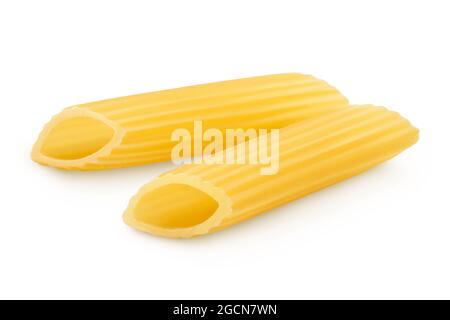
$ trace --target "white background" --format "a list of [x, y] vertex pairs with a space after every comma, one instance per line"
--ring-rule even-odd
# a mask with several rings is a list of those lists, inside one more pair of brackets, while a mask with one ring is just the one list
[[[298, 298], [450, 298], [450, 252], [449, 158], [450, 11], [448, 1], [168, 1], [40, 1], [0, 1], [0, 99], [1, 121], [0, 298], [178, 298], [182, 299], [247, 298]], [[309, 73], [335, 84], [353, 103], [369, 103], [383, 105], [400, 112], [421, 130], [420, 142], [396, 158], [362, 175], [216, 234], [190, 240], [167, 240], [134, 231], [122, 223], [121, 216], [130, 198], [142, 185], [173, 165], [168, 163], [104, 172], [65, 172], [39, 166], [28, 159], [31, 147], [44, 124], [64, 107], [84, 102], [193, 84], [281, 72]]]

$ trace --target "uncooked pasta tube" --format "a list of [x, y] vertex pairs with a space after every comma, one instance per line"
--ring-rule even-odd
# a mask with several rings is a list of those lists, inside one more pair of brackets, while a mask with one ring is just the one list
[[260, 164], [224, 164], [220, 165], [194, 164], [187, 164], [162, 175], [143, 187], [131, 201], [124, 215], [125, 222], [134, 228], [157, 235], [169, 237], [191, 237], [206, 234], [222, 229], [358, 174], [376, 165], [393, 157], [416, 142], [418, 138], [418, 130], [398, 114], [381, 107], [366, 106], [348, 108], [281, 129], [279, 133], [279, 172], [273, 175], [261, 175]]
[[94, 170], [124, 167], [171, 159], [171, 150], [177, 142], [171, 141], [171, 132], [178, 128], [186, 128], [192, 132], [194, 120], [203, 121], [204, 128], [216, 128], [223, 131], [227, 128], [279, 128], [309, 118], [341, 109], [347, 106], [348, 102], [337, 90], [326, 83], [311, 76], [298, 74], [279, 74], [200, 85], [131, 96], [79, 105], [66, 109], [52, 119], [44, 128], [32, 151], [32, 159], [39, 163], [65, 169]]

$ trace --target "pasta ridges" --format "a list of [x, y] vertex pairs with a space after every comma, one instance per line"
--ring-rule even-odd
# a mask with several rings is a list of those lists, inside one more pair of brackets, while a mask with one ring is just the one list
[[[179, 126], [184, 126], [194, 123], [192, 121], [201, 120], [208, 124], [209, 121], [215, 121], [228, 124], [230, 121], [224, 122], [223, 119], [231, 119], [239, 117], [245, 117], [245, 120], [251, 121], [256, 117], [266, 117], [268, 116], [281, 117], [282, 112], [300, 108], [309, 108], [313, 109], [315, 104], [324, 104], [332, 106], [339, 101], [339, 96], [335, 94], [328, 96], [328, 93], [318, 92], [308, 97], [303, 98], [291, 97], [284, 97], [284, 101], [273, 102], [255, 101], [254, 104], [256, 108], [251, 108], [252, 104], [242, 105], [230, 114], [228, 109], [218, 110], [200, 109], [200, 111], [209, 110], [207, 114], [201, 115], [191, 110], [189, 111], [177, 113], [177, 117], [171, 117], [155, 119], [149, 118], [143, 119], [142, 123], [119, 121], [118, 123], [120, 126], [129, 128], [129, 132], [133, 133], [147, 130], [163, 128], [175, 128]], [[270, 118], [265, 121], [270, 123]], [[302, 110], [304, 114], [308, 110]]]
[[117, 117], [108, 117], [115, 120], [121, 125], [127, 126], [138, 125], [143, 122], [152, 121], [161, 121], [172, 118], [174, 114], [183, 116], [190, 115], [193, 111], [198, 112], [206, 111], [212, 115], [232, 112], [237, 114], [248, 109], [248, 113], [256, 113], [255, 106], [259, 109], [266, 110], [274, 109], [277, 104], [281, 105], [285, 102], [301, 102], [310, 100], [314, 101], [314, 97], [321, 96], [326, 97], [328, 94], [336, 100], [341, 100], [340, 96], [332, 89], [323, 86], [312, 88], [307, 92], [293, 92], [292, 94], [288, 92], [282, 92], [265, 97], [260, 95], [256, 96], [252, 96], [245, 99], [239, 99], [239, 101], [234, 101], [230, 99], [223, 99], [217, 103], [210, 101], [201, 104], [193, 102], [190, 106], [195, 105], [195, 109], [187, 107], [183, 108], [176, 108], [169, 106], [167, 108], [149, 113], [146, 109], [145, 112], [139, 113], [134, 112], [125, 118], [123, 116]]
[[[291, 176], [283, 176], [284, 180], [280, 178], [278, 188], [285, 190], [283, 186], [287, 179], [296, 178], [300, 179], [306, 172], [309, 174], [315, 169], [318, 174], [322, 175], [320, 168], [329, 164], [331, 165], [339, 159], [341, 159], [362, 151], [369, 152], [378, 145], [391, 141], [396, 141], [396, 139], [402, 139], [415, 132], [407, 128], [392, 128], [391, 132], [382, 136], [370, 136], [365, 140], [357, 140], [358, 144], [351, 145], [347, 145], [343, 148], [329, 149], [328, 154], [316, 155], [303, 164], [301, 163], [297, 166], [295, 166], [291, 163], [286, 165], [286, 170], [288, 170]], [[247, 202], [246, 193], [250, 191], [247, 190], [244, 183], [242, 186], [232, 187], [227, 188], [231, 194], [232, 193], [236, 194], [235, 201], [236, 205], [239, 203], [240, 199], [245, 199]], [[267, 190], [264, 184], [264, 180], [268, 181], [271, 177], [261, 177], [262, 182], [257, 188], [253, 188], [252, 194], [257, 194], [259, 191], [262, 195]], [[278, 187], [271, 182], [271, 188], [276, 188]], [[297, 167], [297, 170], [293, 170]]]
[[[392, 117], [391, 113], [383, 112], [377, 116], [374, 116], [380, 109], [369, 107], [365, 107], [352, 110], [349, 108], [326, 116], [326, 120], [319, 124], [315, 124], [310, 130], [305, 131], [304, 126], [297, 124], [283, 128], [282, 134], [284, 137], [281, 142], [286, 145], [293, 140], [302, 141], [292, 147], [299, 148], [319, 142], [329, 140], [330, 134], [335, 135], [355, 128], [349, 124], [357, 125], [357, 129], [367, 123], [372, 123], [375, 121], [383, 120], [387, 117]], [[233, 171], [228, 170], [228, 168], [221, 165], [211, 166], [206, 170], [200, 166], [193, 166], [184, 168], [186, 173], [195, 173], [202, 170], [202, 176], [209, 179], [229, 179], [233, 180], [235, 176], [240, 175], [242, 171], [247, 170], [243, 167]], [[289, 147], [282, 150], [282, 155], [289, 153]], [[305, 127], [310, 127], [309, 124], [312, 120], [305, 123]], [[222, 171], [228, 171], [229, 175], [223, 175]], [[247, 155], [248, 158], [248, 147], [246, 147]]]
[[231, 95], [244, 93], [251, 91], [256, 92], [259, 90], [270, 90], [274, 87], [281, 87], [289, 85], [305, 86], [317, 82], [317, 79], [309, 75], [303, 75], [302, 74], [283, 74], [263, 76], [218, 82], [158, 91], [147, 93], [128, 96], [105, 100], [79, 105], [79, 107], [89, 109], [96, 112], [102, 112], [116, 111], [124, 108], [124, 104], [128, 108], [140, 105], [145, 101], [147, 106], [147, 101], [158, 106], [173, 103], [191, 101], [195, 99], [222, 97], [224, 98]]
[[233, 93], [228, 93], [222, 92], [219, 94], [213, 95], [207, 92], [203, 94], [198, 93], [198, 96], [183, 97], [179, 97], [175, 100], [162, 100], [154, 99], [150, 101], [144, 101], [138, 104], [125, 104], [108, 111], [102, 111], [102, 114], [112, 119], [119, 119], [131, 116], [144, 115], [150, 113], [160, 116], [193, 108], [192, 105], [199, 106], [203, 106], [211, 108], [221, 108], [224, 104], [228, 105], [240, 103], [247, 101], [251, 101], [265, 96], [268, 98], [275, 96], [292, 95], [292, 92], [302, 93], [301, 92], [307, 93], [313, 90], [319, 90], [331, 87], [320, 80], [315, 79], [307, 83], [275, 86], [271, 85], [264, 89], [253, 91], [243, 88], [241, 92]]

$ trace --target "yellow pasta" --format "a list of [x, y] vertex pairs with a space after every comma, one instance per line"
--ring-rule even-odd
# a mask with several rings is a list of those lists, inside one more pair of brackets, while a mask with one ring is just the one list
[[143, 187], [132, 200], [124, 215], [124, 221], [134, 228], [160, 236], [173, 237], [191, 237], [209, 233], [219, 230], [343, 180], [349, 178], [393, 157], [416, 142], [418, 138], [418, 130], [398, 114], [381, 107], [367, 106], [347, 108], [297, 124], [294, 124], [280, 130], [279, 172], [274, 175], [260, 175], [260, 165], [241, 164], [225, 165], [187, 164], [162, 175]]
[[207, 84], [124, 97], [74, 106], [66, 109], [52, 119], [44, 128], [32, 151], [32, 159], [39, 163], [64, 169], [97, 170], [137, 165], [170, 159], [172, 149], [176, 142], [171, 141], [171, 132], [178, 128], [186, 128], [192, 131], [194, 120], [201, 120], [205, 129], [216, 128], [223, 130], [227, 128], [279, 128], [306, 119], [341, 109], [348, 106], [348, 102], [337, 90], [326, 83], [311, 76], [298, 74], [279, 74]]

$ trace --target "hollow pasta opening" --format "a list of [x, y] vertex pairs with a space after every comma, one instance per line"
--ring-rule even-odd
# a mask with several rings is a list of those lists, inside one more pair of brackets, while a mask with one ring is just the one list
[[172, 228], [187, 228], [195, 226], [205, 221], [214, 215], [220, 204], [212, 197], [200, 190], [189, 185], [173, 183], [155, 189], [143, 195], [138, 201], [134, 210], [134, 218], [138, 221], [142, 223], [151, 225], [155, 227], [171, 229]]
[[48, 157], [60, 160], [70, 160], [81, 159], [95, 153], [100, 150], [111, 140], [114, 135], [114, 130], [110, 126], [99, 120], [87, 117], [80, 116], [66, 119], [58, 123], [51, 129], [41, 147], [41, 153]]

